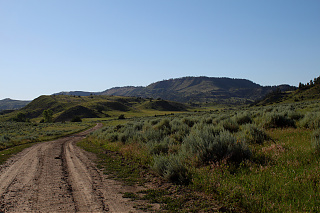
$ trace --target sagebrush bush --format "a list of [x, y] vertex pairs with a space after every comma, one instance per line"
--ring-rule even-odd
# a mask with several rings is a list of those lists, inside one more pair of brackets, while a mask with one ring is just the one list
[[315, 130], [314, 129], [312, 136], [315, 137], [320, 137], [320, 128]]
[[142, 122], [138, 122], [134, 124], [133, 128], [137, 131], [141, 131], [144, 125], [144, 123]]
[[2, 135], [1, 137], [0, 135], [0, 142], [2, 143], [6, 143], [10, 141], [12, 139], [10, 137], [6, 135]]
[[129, 137], [128, 135], [124, 133], [120, 133], [118, 136], [119, 141], [120, 141], [124, 144], [128, 141]]
[[318, 129], [314, 131], [313, 134], [312, 140], [311, 143], [312, 143], [312, 147], [313, 147], [316, 153], [316, 154], [320, 155], [320, 129]]
[[150, 154], [156, 155], [163, 154], [167, 154], [170, 146], [173, 144], [174, 144], [173, 139], [169, 137], [165, 137], [161, 142], [151, 142], [147, 143], [149, 146], [149, 150]]
[[269, 139], [268, 135], [262, 130], [257, 127], [256, 125], [252, 124], [248, 124], [241, 126], [239, 134], [240, 138], [246, 142], [253, 144], [262, 144], [265, 140]]
[[155, 125], [159, 123], [160, 121], [160, 119], [156, 119], [149, 121], [150, 124], [154, 126]]
[[118, 137], [119, 141], [121, 141], [123, 143], [131, 142], [144, 141], [141, 132], [136, 130], [135, 129], [133, 125], [131, 125], [127, 127], [121, 129], [121, 132], [119, 129], [118, 132], [119, 132]]
[[107, 140], [111, 142], [115, 142], [119, 140], [119, 136], [118, 133], [114, 132], [113, 133], [109, 133], [107, 136]]
[[288, 114], [288, 116], [289, 118], [294, 120], [297, 121], [301, 120], [304, 116], [303, 114], [296, 111], [290, 111]]
[[291, 119], [283, 114], [279, 113], [268, 113], [264, 116], [263, 120], [264, 119], [263, 127], [268, 128], [279, 128], [292, 127], [296, 127], [295, 122], [293, 119]]
[[225, 130], [227, 130], [232, 133], [237, 132], [239, 130], [239, 126], [237, 122], [233, 119], [227, 119], [223, 121], [222, 125]]
[[196, 157], [196, 158], [202, 165], [211, 161], [217, 161], [227, 159], [231, 161], [236, 163], [240, 163], [244, 159], [249, 159], [251, 156], [251, 152], [247, 145], [243, 142], [236, 139], [231, 133], [227, 131], [223, 131], [216, 135], [210, 128], [206, 128], [201, 131], [193, 132], [189, 136], [185, 138], [184, 143], [182, 148], [185, 153], [189, 153]]
[[168, 119], [165, 119], [161, 120], [158, 124], [154, 126], [155, 130], [163, 130], [161, 131], [165, 132], [165, 134], [170, 134], [171, 132], [171, 128], [170, 121]]
[[143, 134], [144, 137], [147, 142], [149, 141], [156, 142], [162, 141], [163, 139], [166, 135], [164, 131], [162, 130], [156, 130], [153, 128], [148, 128]]
[[165, 155], [156, 155], [158, 156], [154, 156], [154, 163], [152, 168], [160, 175], [164, 177], [166, 179], [174, 183], [179, 184], [187, 185], [190, 181], [190, 176], [188, 170], [184, 164], [183, 161], [180, 156], [174, 155], [167, 156]]
[[170, 124], [172, 132], [182, 131], [187, 133], [188, 131], [189, 133], [190, 128], [189, 126], [180, 120], [176, 119], [175, 119], [171, 121]]
[[174, 119], [176, 120], [171, 121], [170, 126], [171, 124], [171, 131], [172, 135], [171, 135], [174, 140], [180, 143], [182, 142], [184, 137], [189, 134], [190, 130], [190, 127], [186, 124], [184, 123], [180, 120]]
[[0, 150], [4, 149], [12, 145], [11, 139], [10, 137], [6, 135], [2, 135], [1, 137], [0, 135]]
[[214, 125], [218, 125], [219, 124], [223, 121], [230, 117], [229, 115], [223, 114], [224, 115], [220, 115], [213, 119], [212, 122]]
[[304, 118], [300, 120], [299, 125], [302, 127], [310, 129], [316, 129], [320, 128], [320, 113], [318, 112], [309, 112], [305, 114]]
[[236, 121], [238, 125], [242, 125], [250, 123], [252, 123], [252, 119], [250, 115], [247, 113], [242, 113], [244, 114], [240, 114], [235, 117]]
[[196, 123], [195, 122], [193, 119], [187, 118], [183, 118], [182, 121], [184, 123], [190, 127], [194, 127], [192, 126]]

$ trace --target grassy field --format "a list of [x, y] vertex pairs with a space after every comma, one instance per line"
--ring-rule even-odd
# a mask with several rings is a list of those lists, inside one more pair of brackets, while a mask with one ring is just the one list
[[[152, 185], [150, 189], [134, 193], [127, 193], [123, 195], [132, 199], [140, 199], [161, 204], [160, 212], [212, 212], [216, 211], [229, 212], [320, 212], [320, 101], [316, 100], [283, 102], [266, 106], [238, 107], [209, 106], [187, 111], [160, 111], [149, 107], [164, 107], [161, 101], [155, 105], [151, 100], [131, 99], [122, 100], [117, 97], [107, 97], [115, 100], [105, 97], [62, 97], [40, 97], [50, 104], [59, 104], [56, 108], [71, 103], [76, 99], [89, 109], [100, 105], [103, 98], [105, 98], [104, 108], [94, 109], [98, 113], [109, 115], [95, 118], [84, 118], [82, 123], [38, 123], [42, 116], [30, 120], [32, 122], [0, 122], [0, 164], [10, 156], [37, 142], [50, 140], [86, 129], [98, 122], [102, 122], [106, 125], [79, 143], [81, 147], [97, 154], [100, 160], [98, 165], [114, 178], [123, 180], [127, 184]], [[111, 109], [122, 102], [127, 104], [122, 107], [132, 107], [127, 110]], [[150, 211], [148, 204], [136, 208]], [[56, 98], [65, 98], [59, 102], [56, 102]], [[36, 108], [28, 113], [37, 112]]]
[[52, 140], [61, 137], [76, 133], [77, 132], [82, 131], [94, 125], [95, 124], [89, 123], [38, 123], [16, 122], [0, 122], [0, 165], [4, 162], [11, 156], [15, 154], [32, 145], [37, 142]]
[[101, 160], [100, 165], [106, 167], [107, 172], [130, 182], [142, 184], [150, 179], [159, 184], [153, 189], [134, 194], [123, 195], [135, 199], [144, 199], [161, 204], [161, 211], [178, 212], [207, 212], [214, 211], [257, 212], [320, 212], [320, 206], [320, 129], [319, 101], [312, 101], [288, 103], [267, 106], [244, 108], [228, 108], [208, 111], [169, 115], [157, 117], [143, 117], [108, 123], [104, 128], [96, 131], [80, 145], [89, 150], [100, 154]]

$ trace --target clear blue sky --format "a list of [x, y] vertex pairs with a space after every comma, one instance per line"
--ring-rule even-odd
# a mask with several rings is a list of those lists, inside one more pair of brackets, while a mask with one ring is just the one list
[[51, 94], [56, 92], [78, 90], [95, 92], [118, 86], [144, 86], [160, 80], [186, 76], [198, 76], [244, 78], [262, 85], [292, 84], [297, 86], [299, 82], [305, 83], [320, 75], [320, 0], [91, 0], [0, 0], [0, 99], [9, 98], [24, 100], [31, 100], [43, 94]]

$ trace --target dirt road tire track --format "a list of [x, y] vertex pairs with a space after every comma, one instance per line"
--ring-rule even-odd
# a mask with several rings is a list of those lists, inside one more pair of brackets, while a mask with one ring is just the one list
[[7, 161], [5, 164], [0, 167], [0, 212], [137, 212], [127, 200], [119, 193], [121, 186], [113, 180], [108, 180], [104, 176], [95, 166], [88, 156], [86, 152], [74, 145], [91, 132], [101, 127], [100, 123], [96, 127], [81, 133], [53, 141], [40, 143], [26, 149]]

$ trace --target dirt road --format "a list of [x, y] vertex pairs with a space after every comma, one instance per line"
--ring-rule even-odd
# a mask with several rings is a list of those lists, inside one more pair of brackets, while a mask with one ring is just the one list
[[97, 169], [88, 156], [90, 155], [75, 145], [75, 143], [81, 140], [89, 133], [100, 127], [99, 123], [96, 127], [81, 133], [68, 137], [48, 142], [39, 143], [27, 149], [8, 160], [5, 164], [0, 167], [0, 212], [103, 212], [137, 212], [127, 200], [123, 198], [120, 192], [121, 186], [114, 181], [106, 179], [102, 173]]

